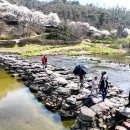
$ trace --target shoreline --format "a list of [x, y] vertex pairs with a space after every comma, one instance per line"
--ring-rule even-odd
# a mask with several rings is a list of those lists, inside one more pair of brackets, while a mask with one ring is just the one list
[[0, 51], [9, 51], [13, 52], [13, 51], [18, 53], [22, 56], [26, 56], [29, 57], [35, 55], [63, 55], [72, 56], [89, 55], [122, 55], [126, 53], [127, 51], [126, 49], [120, 48], [115, 48], [110, 44], [108, 45], [96, 43], [91, 43], [83, 41], [82, 42], [82, 43], [74, 45], [48, 45], [44, 44], [42, 45], [31, 44], [31, 43], [26, 45], [22, 47], [15, 46], [12, 48], [0, 48]]

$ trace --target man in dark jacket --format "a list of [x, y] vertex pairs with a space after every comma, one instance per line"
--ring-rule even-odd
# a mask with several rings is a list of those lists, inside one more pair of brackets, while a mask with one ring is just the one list
[[106, 72], [102, 72], [102, 75], [100, 81], [100, 90], [102, 93], [103, 102], [106, 97], [107, 95], [108, 83], [107, 79], [108, 81], [108, 75], [107, 77]]

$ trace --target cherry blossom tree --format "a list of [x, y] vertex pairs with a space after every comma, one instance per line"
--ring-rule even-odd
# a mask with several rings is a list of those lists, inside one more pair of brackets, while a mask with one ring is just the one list
[[22, 6], [18, 6], [14, 4], [10, 4], [9, 2], [6, 1], [0, 2], [0, 13], [1, 11], [3, 16], [9, 15], [14, 16], [12, 15], [16, 16], [17, 19], [19, 23], [23, 23], [22, 22], [29, 24], [27, 23], [31, 24], [40, 25], [42, 26], [50, 24], [55, 25], [59, 25], [60, 21], [60, 20], [57, 14], [56, 13], [52, 13], [52, 12], [47, 15], [46, 15], [39, 11], [35, 11], [31, 10], [26, 7]]

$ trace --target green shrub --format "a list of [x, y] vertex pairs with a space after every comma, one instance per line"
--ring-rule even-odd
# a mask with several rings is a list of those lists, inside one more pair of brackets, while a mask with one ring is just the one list
[[49, 34], [45, 37], [48, 39], [59, 40], [63, 40], [68, 41], [72, 39], [68, 36], [61, 33], [57, 33], [53, 32]]
[[75, 51], [71, 51], [71, 52], [66, 53], [66, 55], [71, 56], [79, 56], [80, 54], [79, 53]]
[[80, 40], [75, 40], [77, 41], [64, 41], [64, 44], [68, 45], [72, 45], [79, 44], [83, 41]]
[[124, 38], [115, 40], [115, 42], [114, 43], [119, 45], [123, 47], [121, 48], [128, 48], [130, 44], [130, 38], [128, 37], [129, 38]]
[[42, 43], [44, 45], [74, 45], [79, 44], [83, 41], [79, 40], [75, 41], [71, 41], [57, 40], [43, 40]]
[[121, 39], [119, 39], [115, 40], [115, 44], [127, 44], [129, 41], [129, 39], [123, 38]]
[[92, 40], [92, 43], [100, 43], [109, 44], [113, 43], [113, 40]]
[[41, 46], [42, 43], [43, 42], [38, 39], [33, 38], [35, 39], [32, 38], [25, 38], [27, 39], [23, 39], [19, 41], [18, 46], [21, 47], [22, 47], [28, 44], [40, 44]]
[[11, 40], [15, 38], [12, 36], [0, 36], [0, 40]]
[[0, 41], [0, 47], [11, 48], [12, 48], [16, 45], [16, 41]]
[[16, 44], [20, 47], [22, 47], [26, 45], [26, 41], [24, 40], [20, 40], [19, 43]]
[[108, 46], [111, 48], [114, 49], [120, 49], [120, 45], [118, 44], [112, 44]]
[[42, 41], [38, 39], [32, 39], [26, 38], [28, 39], [23, 39], [19, 41], [18, 46], [21, 47], [26, 46], [24, 45], [32, 44], [45, 45], [72, 45], [79, 44], [83, 41], [79, 40], [75, 41], [71, 41], [57, 40], [42, 40]]
[[102, 49], [97, 47], [93, 47], [88, 50], [92, 52], [98, 53], [102, 52]]
[[48, 33], [44, 33], [42, 34], [36, 38], [39, 38], [41, 40], [47, 39], [45, 38], [50, 34]]

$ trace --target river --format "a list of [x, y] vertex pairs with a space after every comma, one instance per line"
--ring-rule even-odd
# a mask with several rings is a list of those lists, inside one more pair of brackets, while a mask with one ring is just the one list
[[11, 77], [9, 74], [1, 69], [0, 74], [0, 130], [53, 130], [69, 130], [69, 127], [73, 124], [74, 120], [68, 121], [61, 121], [61, 119], [58, 113], [59, 112], [52, 112], [48, 110], [45, 106], [45, 105], [38, 101], [28, 88], [23, 85], [23, 82], [18, 81], [18, 79], [16, 78]]
[[[125, 93], [128, 93], [130, 89], [130, 58], [129, 56], [123, 57], [117, 57], [119, 56], [113, 57], [102, 57], [84, 56], [72, 56], [74, 57], [68, 56], [49, 56], [48, 58], [48, 62], [51, 64], [56, 65], [54, 66], [64, 67], [73, 71], [73, 70], [75, 66], [80, 64], [84, 64], [88, 65], [89, 69], [88, 74], [87, 73], [86, 77], [92, 76], [90, 77], [97, 76], [99, 80], [102, 71], [106, 71], [109, 78], [109, 81], [113, 83], [116, 87], [119, 87], [123, 89]], [[39, 57], [38, 60], [40, 60]]]
[[[53, 112], [47, 109], [44, 104], [38, 101], [28, 88], [23, 85], [24, 83], [16, 78], [11, 77], [9, 74], [1, 69], [0, 72], [0, 130], [53, 130], [69, 130], [69, 127], [73, 124], [74, 120], [65, 121], [61, 121], [60, 114], [59, 116], [58, 112]], [[87, 56], [72, 57], [64, 56], [48, 56], [48, 62], [51, 64], [62, 67], [66, 67], [72, 71], [76, 65], [81, 64], [86, 64], [89, 66], [89, 70], [87, 75], [85, 76], [93, 76], [98, 75], [96, 76], [100, 77], [102, 71], [106, 71], [110, 81], [117, 86], [120, 87], [125, 90], [125, 93], [128, 93], [128, 90], [130, 90], [130, 68], [128, 63], [130, 63], [129, 58], [123, 62], [128, 64], [122, 64], [124, 63], [119, 64], [120, 60], [110, 59], [113, 62], [108, 62], [108, 59], [103, 58]], [[41, 57], [34, 57], [32, 58], [36, 61], [41, 59]]]

